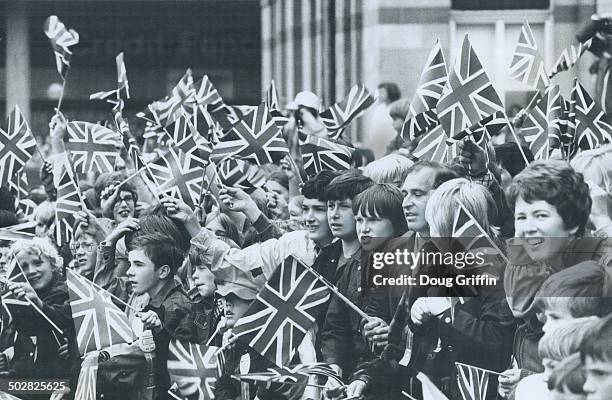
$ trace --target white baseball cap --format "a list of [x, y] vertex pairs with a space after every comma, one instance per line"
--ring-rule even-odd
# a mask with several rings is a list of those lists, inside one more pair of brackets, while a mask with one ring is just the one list
[[288, 104], [287, 109], [292, 110], [297, 110], [298, 107], [301, 106], [312, 108], [319, 111], [321, 102], [318, 96], [312, 92], [308, 91], [303, 91], [298, 93], [293, 101]]

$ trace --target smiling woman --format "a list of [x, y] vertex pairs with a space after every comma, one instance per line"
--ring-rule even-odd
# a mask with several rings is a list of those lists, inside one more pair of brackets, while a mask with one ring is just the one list
[[510, 262], [505, 271], [504, 285], [511, 309], [515, 317], [519, 318], [519, 325], [516, 335], [514, 353], [520, 367], [537, 372], [541, 371], [541, 362], [537, 355], [537, 343], [542, 334], [542, 324], [534, 317], [538, 310], [534, 297], [544, 282], [553, 275], [583, 261], [596, 260], [606, 251], [605, 243], [601, 238], [585, 237], [586, 227], [592, 203], [588, 187], [581, 174], [576, 172], [565, 162], [553, 160], [535, 162], [517, 175], [508, 190], [509, 207], [514, 210], [515, 237], [508, 242], [508, 257]]

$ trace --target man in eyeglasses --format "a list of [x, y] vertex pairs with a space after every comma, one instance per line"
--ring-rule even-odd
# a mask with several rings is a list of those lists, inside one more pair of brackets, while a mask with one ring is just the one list
[[75, 271], [81, 275], [93, 281], [94, 272], [97, 258], [97, 251], [98, 245], [104, 238], [104, 232], [96, 227], [92, 224], [81, 224], [76, 228], [74, 236], [70, 244], [70, 249], [72, 253], [73, 257], [72, 265]]

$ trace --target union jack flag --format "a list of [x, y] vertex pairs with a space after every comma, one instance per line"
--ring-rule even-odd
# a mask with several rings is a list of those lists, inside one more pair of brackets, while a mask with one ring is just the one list
[[190, 153], [193, 157], [197, 157], [203, 163], [209, 162], [208, 161], [212, 152], [211, 143], [198, 132], [192, 123], [189, 116], [184, 111], [181, 116], [175, 121], [172, 137], [174, 145], [186, 153]]
[[121, 112], [115, 112], [114, 117], [117, 128], [121, 134], [122, 138], [122, 142], [130, 158], [134, 164], [135, 169], [138, 171], [145, 167], [145, 163], [142, 158], [142, 154], [138, 145], [136, 141], [129, 131], [129, 126], [127, 122], [123, 118]]
[[70, 66], [70, 59], [73, 52], [68, 48], [79, 43], [79, 35], [74, 29], [66, 29], [65, 25], [54, 15], [50, 15], [45, 21], [43, 28], [46, 35], [50, 40], [52, 48], [55, 54], [57, 70], [64, 80], [65, 79], [67, 71]]
[[91, 171], [95, 171], [103, 173], [113, 171], [115, 162], [118, 156], [117, 151], [117, 146], [120, 146], [120, 136], [114, 131], [103, 126], [87, 122], [77, 121], [67, 123], [68, 140], [64, 145], [69, 152], [75, 169], [83, 173]]
[[68, 268], [66, 274], [73, 320], [75, 325], [76, 337], [80, 354], [84, 355], [92, 351], [99, 350], [120, 343], [132, 343], [135, 337], [130, 326], [126, 314], [113, 303], [109, 293], [97, 289], [90, 281]]
[[571, 45], [563, 50], [559, 58], [553, 66], [550, 75], [550, 79], [559, 73], [559, 72], [566, 71], [573, 67], [578, 61], [584, 52], [590, 48], [594, 39], [590, 37], [587, 41], [579, 43], [577, 47], [575, 45]]
[[215, 144], [210, 158], [215, 162], [219, 162], [224, 159], [232, 157], [251, 160], [260, 165], [268, 163], [273, 163], [278, 161], [285, 157], [289, 152], [287, 144], [283, 138], [281, 129], [275, 124], [274, 120], [270, 117], [267, 106], [261, 104], [254, 113], [245, 117], [232, 127], [228, 133], [221, 137], [219, 143]]
[[37, 205], [33, 200], [29, 199], [20, 199], [18, 203], [18, 208], [21, 212], [27, 218], [32, 216], [37, 207]]
[[246, 161], [234, 158], [223, 161], [222, 163], [218, 168], [219, 176], [224, 185], [231, 187], [235, 187], [247, 190], [262, 187], [266, 180], [265, 174], [260, 169]]
[[341, 136], [344, 130], [353, 120], [359, 116], [369, 107], [374, 103], [374, 99], [368, 90], [364, 85], [356, 85], [351, 88], [348, 96], [340, 102], [336, 103], [320, 113], [320, 117], [322, 122], [328, 130], [328, 134], [332, 139], [336, 139]]
[[417, 146], [414, 150], [411, 155], [413, 159], [440, 162], [445, 162], [447, 157], [447, 152], [446, 135], [441, 125], [438, 125], [424, 135], [421, 135], [418, 139], [419, 141]]
[[313, 176], [324, 170], [339, 171], [351, 168], [351, 162], [354, 149], [325, 139], [309, 135], [301, 134], [299, 140], [300, 149], [302, 156], [304, 170], [308, 176]]
[[165, 193], [173, 197], [179, 198], [192, 208], [199, 203], [200, 192], [202, 187], [205, 165], [199, 158], [195, 157], [190, 153], [186, 153], [177, 148], [170, 148], [166, 153], [162, 155], [155, 161], [149, 164], [149, 169], [154, 178], [154, 182], [157, 186], [158, 193]]
[[5, 240], [12, 241], [25, 239], [27, 240], [35, 238], [35, 233], [36, 221], [29, 221], [21, 224], [9, 226], [9, 227], [0, 228], [0, 240]]
[[575, 79], [574, 86], [571, 93], [571, 102], [575, 112], [575, 131], [574, 138], [576, 151], [580, 149], [584, 150], [593, 149], [612, 140], [612, 125], [610, 125], [605, 114], [601, 108], [590, 96], [581, 84]]
[[521, 29], [521, 33], [515, 50], [513, 59], [510, 68], [510, 76], [534, 89], [542, 90], [551, 83], [546, 70], [545, 63], [543, 58], [538, 51], [538, 47], [535, 38], [527, 21], [525, 21]]
[[29, 183], [28, 183], [26, 171], [22, 169], [17, 174], [16, 179], [8, 181], [8, 187], [11, 192], [18, 198], [16, 199], [22, 199], [26, 198], [29, 194]]
[[116, 56], [116, 60], [118, 88], [117, 90], [121, 95], [121, 91], [125, 91], [125, 96], [128, 100], [130, 98], [129, 87], [129, 83], [127, 77], [127, 72], [124, 60], [124, 53], [122, 52]]
[[237, 321], [233, 329], [234, 335], [238, 337], [239, 341], [249, 346], [280, 367], [287, 364], [295, 353], [297, 347], [301, 342], [307, 331], [323, 311], [326, 304], [330, 297], [329, 289], [318, 280], [316, 276], [293, 257], [288, 257], [275, 271], [242, 318]]
[[125, 96], [128, 100], [130, 98], [129, 89], [129, 84], [127, 78], [127, 74], [125, 65], [124, 60], [124, 53], [122, 52], [116, 56], [117, 78], [118, 88], [114, 90], [108, 91], [102, 91], [94, 93], [89, 96], [90, 100], [106, 100], [113, 104], [118, 104], [118, 108], [123, 109], [123, 105], [117, 100], [111, 100], [110, 97], [114, 95], [119, 99], [123, 90]]
[[92, 354], [84, 359], [81, 365], [81, 369], [79, 374], [76, 391], [74, 399], [77, 400], [96, 400], [98, 361], [98, 354]]
[[184, 388], [184, 395], [198, 394], [197, 399], [202, 400], [214, 399], [214, 389], [216, 381], [218, 377], [217, 359], [216, 354], [219, 349], [218, 347], [200, 345], [192, 343], [179, 341], [175, 339], [170, 341], [167, 365], [168, 372], [172, 381], [179, 383], [179, 387]]
[[196, 93], [191, 70], [189, 68], [177, 85], [173, 88], [170, 96], [166, 96], [164, 99], [156, 101], [148, 105], [148, 111], [141, 112], [136, 114], [138, 117], [149, 120], [152, 116], [154, 122], [163, 127], [165, 127], [172, 123], [180, 116], [183, 109], [191, 113], [196, 103]]
[[553, 148], [554, 142], [559, 140], [560, 134], [559, 120], [562, 119], [563, 109], [558, 85], [551, 85], [545, 90], [544, 94], [532, 109], [526, 118], [521, 129], [520, 134], [528, 145], [535, 159], [548, 159], [551, 149]]
[[421, 381], [422, 391], [422, 398], [425, 400], [450, 400], [443, 393], [440, 389], [438, 389], [434, 383], [422, 372], [418, 372], [416, 376], [417, 380]]
[[498, 111], [504, 111], [502, 102], [489, 79], [468, 39], [466, 34], [461, 48], [456, 58], [454, 67], [450, 72], [448, 81], [437, 105], [437, 111], [438, 117], [448, 136], [454, 135]]
[[57, 243], [60, 247], [65, 243], [69, 243], [73, 235], [73, 226], [75, 221], [74, 214], [82, 209], [82, 198], [76, 182], [71, 176], [66, 168], [60, 178], [57, 188], [56, 215], [56, 239]]
[[242, 381], [253, 381], [257, 386], [281, 396], [288, 400], [299, 400], [302, 398], [304, 391], [309, 379], [308, 373], [303, 371], [295, 371], [291, 368], [270, 368], [268, 371], [243, 374], [236, 376]]
[[482, 400], [486, 399], [489, 379], [489, 371], [473, 366], [456, 362], [455, 364], [457, 368], [458, 377], [457, 382], [458, 382], [459, 390], [463, 400]]
[[36, 141], [26, 121], [20, 111], [19, 107], [16, 105], [7, 120], [7, 129], [5, 130], [0, 128], [0, 167], [3, 169], [0, 177], [0, 186], [5, 185], [19, 187], [18, 174], [26, 163], [30, 160], [36, 148]]
[[[2, 283], [8, 282], [23, 283], [28, 282], [21, 268], [18, 264], [16, 257], [12, 256], [10, 260], [10, 263], [8, 267], [5, 281]], [[1, 295], [2, 304], [5, 309], [8, 313], [12, 320], [12, 314], [11, 312], [12, 306], [28, 306], [31, 304], [27, 298], [22, 298], [18, 297], [11, 292], [7, 291]]]
[[450, 144], [460, 141], [469, 136], [475, 143], [484, 149], [490, 138], [490, 137], [495, 135], [508, 124], [507, 118], [503, 112], [496, 112], [479, 121], [468, 128], [463, 130], [446, 141]]
[[403, 124], [401, 135], [406, 140], [411, 140], [425, 133], [438, 125], [438, 121], [435, 109], [448, 79], [448, 74], [443, 53], [439, 39], [437, 39], [428, 57], [425, 68], [422, 72], [416, 92], [409, 107], [409, 111]]
[[279, 127], [281, 127], [288, 122], [289, 118], [283, 115], [280, 110], [277, 91], [274, 80], [272, 80], [270, 87], [265, 93], [264, 98], [264, 103], [268, 108], [272, 117], [275, 121]]
[[198, 88], [195, 94], [195, 100], [198, 106], [217, 105], [224, 102], [221, 97], [217, 90], [212, 84], [212, 83], [206, 74], [196, 85]]
[[20, 399], [7, 393], [3, 392], [0, 391], [0, 400], [20, 400]]
[[472, 216], [470, 212], [459, 202], [459, 206], [455, 213], [452, 230], [452, 237], [464, 247], [465, 251], [471, 251], [477, 248], [488, 248], [492, 247], [492, 243], [488, 235], [484, 230]]

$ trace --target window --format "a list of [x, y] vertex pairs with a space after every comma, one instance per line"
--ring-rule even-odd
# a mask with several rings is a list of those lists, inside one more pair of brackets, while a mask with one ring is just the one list
[[550, 6], [550, 0], [451, 0], [451, 8], [455, 10], [500, 10], [523, 9], [548, 9]]

